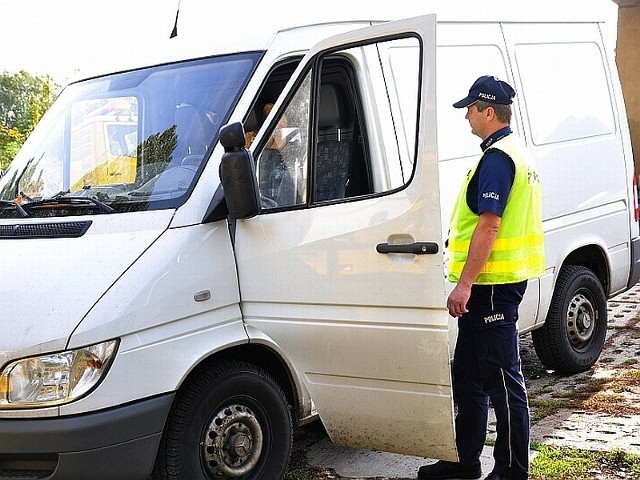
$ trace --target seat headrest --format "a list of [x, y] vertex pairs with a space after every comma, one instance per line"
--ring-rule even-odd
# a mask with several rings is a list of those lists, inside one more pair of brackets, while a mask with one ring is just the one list
[[340, 91], [338, 86], [334, 84], [322, 84], [320, 88], [319, 117], [319, 128], [324, 129], [332, 127], [337, 129], [344, 128], [346, 124], [345, 105]]

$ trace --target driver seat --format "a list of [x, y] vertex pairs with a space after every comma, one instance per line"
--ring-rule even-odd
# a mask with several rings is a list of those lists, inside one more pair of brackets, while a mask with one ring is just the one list
[[174, 115], [174, 122], [176, 126], [177, 144], [174, 158], [182, 159], [190, 155], [197, 155], [204, 156], [208, 149], [214, 133], [214, 126], [204, 111], [191, 104], [185, 103], [177, 105]]
[[346, 132], [349, 126], [348, 121], [347, 108], [342, 93], [336, 84], [327, 83], [321, 85], [319, 102], [318, 139], [316, 155], [314, 201], [320, 202], [346, 198], [349, 170], [352, 153], [352, 143]]

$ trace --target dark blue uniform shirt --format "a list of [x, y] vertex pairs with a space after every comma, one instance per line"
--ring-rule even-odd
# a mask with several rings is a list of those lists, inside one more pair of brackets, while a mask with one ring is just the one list
[[[479, 214], [487, 211], [502, 216], [515, 176], [515, 165], [512, 159], [505, 153], [491, 148], [494, 143], [512, 133], [511, 127], [504, 127], [487, 138], [481, 145], [482, 151], [486, 152], [482, 158], [467, 188], [467, 204], [472, 212]], [[473, 285], [471, 295], [467, 307], [471, 311], [481, 312], [486, 311], [491, 311], [498, 307], [513, 305], [517, 306], [521, 301], [527, 286], [527, 280], [521, 282], [509, 284], [483, 285]]]

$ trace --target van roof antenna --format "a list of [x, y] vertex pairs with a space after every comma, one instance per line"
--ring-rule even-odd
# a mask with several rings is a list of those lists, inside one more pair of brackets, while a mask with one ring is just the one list
[[173, 29], [170, 35], [170, 38], [173, 38], [177, 36], [178, 35], [177, 30], [177, 26], [179, 13], [180, 5], [181, 0], [178, 0], [178, 5], [177, 9], [176, 16]]

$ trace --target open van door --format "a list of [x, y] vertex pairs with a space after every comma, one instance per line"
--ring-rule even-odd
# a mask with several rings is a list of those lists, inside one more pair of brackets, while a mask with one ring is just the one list
[[333, 442], [344, 445], [453, 460], [457, 458], [455, 447], [443, 251], [436, 142], [435, 15], [373, 26], [327, 39], [310, 51], [299, 65], [252, 146], [263, 208], [256, 217], [235, 222], [235, 245], [243, 314], [252, 342], [274, 345], [287, 357], [306, 388]]

